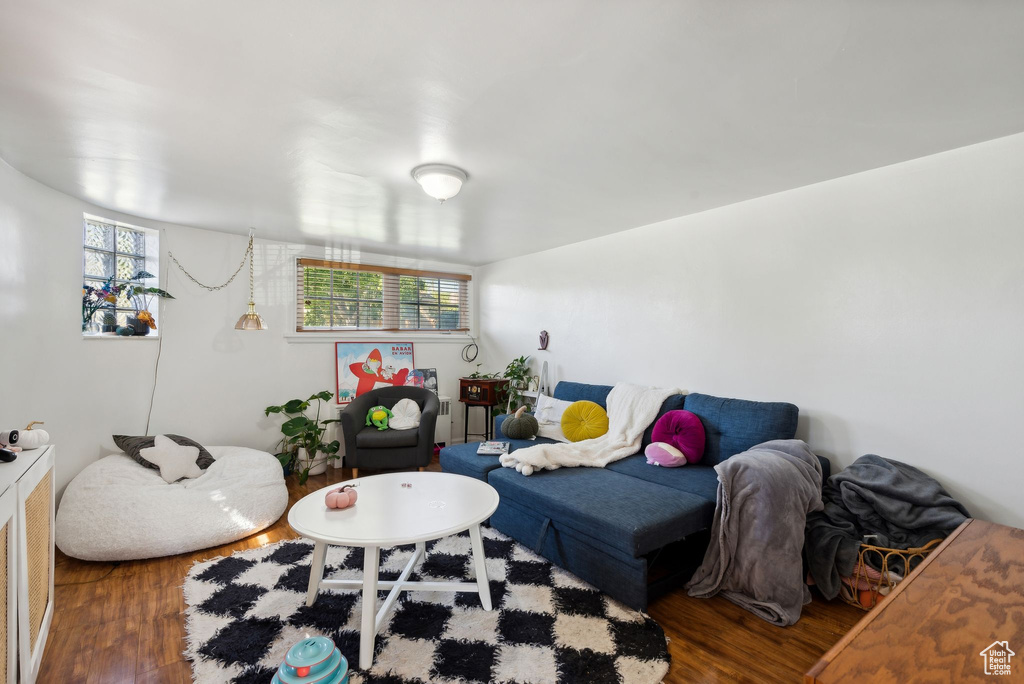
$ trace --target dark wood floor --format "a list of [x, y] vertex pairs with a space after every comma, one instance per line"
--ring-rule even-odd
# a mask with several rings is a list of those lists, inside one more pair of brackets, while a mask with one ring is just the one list
[[[181, 586], [191, 563], [294, 537], [284, 516], [272, 527], [238, 542], [179, 556], [117, 564], [82, 562], [57, 553], [54, 619], [38, 679], [42, 683], [167, 683], [191, 682], [191, 669], [184, 657], [184, 603]], [[667, 682], [799, 681], [803, 673], [864, 615], [861, 611], [840, 602], [825, 603], [817, 599], [805, 608], [799, 624], [786, 628], [774, 627], [723, 599], [697, 600], [678, 589], [654, 602], [648, 611], [669, 636], [672, 665]], [[350, 477], [349, 469], [332, 469], [326, 475], [311, 477], [305, 486], [299, 486], [295, 478], [289, 478], [290, 505], [315, 489]], [[440, 470], [436, 462], [429, 469]]]

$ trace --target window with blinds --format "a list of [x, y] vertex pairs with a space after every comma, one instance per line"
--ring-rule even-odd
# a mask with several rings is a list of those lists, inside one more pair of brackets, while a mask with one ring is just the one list
[[296, 332], [309, 332], [337, 330], [412, 331], [464, 331], [469, 329], [468, 275], [305, 259], [297, 259], [297, 281]]

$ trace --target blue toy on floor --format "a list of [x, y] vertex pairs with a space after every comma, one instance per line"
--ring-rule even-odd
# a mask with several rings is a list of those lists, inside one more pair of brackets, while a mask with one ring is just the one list
[[285, 657], [285, 662], [280, 666], [271, 684], [347, 684], [349, 680], [348, 664], [346, 659], [336, 647], [331, 639], [324, 637], [312, 637], [303, 640], [291, 647]]

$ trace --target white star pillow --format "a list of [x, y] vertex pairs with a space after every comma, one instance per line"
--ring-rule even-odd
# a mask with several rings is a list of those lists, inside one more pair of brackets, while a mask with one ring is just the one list
[[154, 439], [154, 446], [141, 449], [139, 453], [143, 458], [159, 467], [161, 476], [167, 483], [173, 483], [184, 478], [195, 478], [201, 476], [203, 472], [196, 462], [199, 455], [199, 449], [194, 446], [183, 446], [179, 445], [165, 435], [157, 435]]

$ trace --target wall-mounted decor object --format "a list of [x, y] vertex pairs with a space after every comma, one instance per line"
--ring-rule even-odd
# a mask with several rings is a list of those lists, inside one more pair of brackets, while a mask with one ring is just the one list
[[358, 396], [370, 391], [379, 385], [403, 386], [409, 384], [409, 377], [414, 368], [414, 344], [410, 342], [336, 342], [336, 400], [338, 404], [347, 404]]
[[545, 330], [541, 330], [539, 337], [539, 345], [538, 350], [546, 350], [548, 345], [549, 339], [549, 333]]
[[434, 368], [426, 368], [424, 369], [415, 369], [410, 373], [409, 378], [406, 384], [413, 386], [422, 387], [431, 391], [436, 395], [438, 394], [438, 389], [437, 370]]

